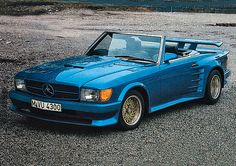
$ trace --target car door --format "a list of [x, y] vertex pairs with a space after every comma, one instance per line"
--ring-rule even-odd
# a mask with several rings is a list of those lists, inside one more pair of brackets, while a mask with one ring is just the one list
[[193, 83], [194, 79], [193, 79], [195, 68], [199, 67], [198, 66], [198, 65], [195, 58], [189, 57], [185, 57], [187, 58], [182, 58], [176, 59], [160, 65], [160, 79], [161, 83], [160, 87], [161, 103], [164, 103], [176, 100], [187, 96], [193, 92], [192, 90], [194, 90], [198, 87], [192, 86], [194, 85]]

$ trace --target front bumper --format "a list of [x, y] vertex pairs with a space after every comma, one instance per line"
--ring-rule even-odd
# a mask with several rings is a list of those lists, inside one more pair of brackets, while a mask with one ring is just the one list
[[[13, 90], [9, 92], [9, 96], [12, 102], [11, 110], [25, 116], [31, 117], [47, 121], [63, 123], [70, 124], [82, 125], [91, 126], [107, 126], [117, 124], [119, 116], [119, 111], [121, 107], [121, 103], [119, 102], [112, 103], [106, 104], [101, 104], [81, 102], [71, 101], [58, 100], [40, 97], [31, 95], [23, 92]], [[62, 106], [62, 112], [56, 112], [46, 111], [34, 108], [31, 107], [31, 100], [33, 99], [48, 102], [56, 103], [60, 103]]]

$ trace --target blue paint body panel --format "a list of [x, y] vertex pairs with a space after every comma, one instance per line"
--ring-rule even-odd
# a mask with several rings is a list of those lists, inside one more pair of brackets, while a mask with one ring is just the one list
[[[78, 99], [70, 99], [47, 97], [41, 94], [36, 94], [13, 89], [9, 94], [13, 104], [11, 110], [20, 114], [48, 121], [93, 126], [105, 126], [118, 124], [120, 111], [124, 97], [129, 90], [135, 88], [141, 88], [147, 93], [148, 112], [151, 113], [159, 110], [179, 103], [202, 98], [204, 97], [206, 84], [209, 73], [216, 68], [221, 71], [225, 83], [231, 72], [227, 68], [226, 64], [228, 51], [219, 49], [203, 48], [197, 48], [197, 44], [220, 46], [222, 42], [172, 38], [166, 38], [162, 44], [164, 49], [166, 42], [175, 42], [179, 44], [179, 48], [185, 48], [184, 44], [190, 44], [190, 47], [199, 53], [186, 57], [180, 58], [167, 62], [163, 62], [165, 49], [161, 50], [160, 61], [156, 63], [149, 63], [130, 61], [119, 58], [106, 56], [83, 56], [77, 55], [73, 57], [44, 64], [22, 71], [16, 74], [15, 79], [21, 79], [50, 84], [76, 87], [79, 89], [84, 88], [88, 88], [101, 90], [111, 88], [113, 89], [113, 93], [109, 101], [103, 103], [99, 102], [83, 102]], [[33, 110], [30, 104], [32, 99], [49, 102], [62, 104], [62, 113], [53, 113], [41, 110]]]

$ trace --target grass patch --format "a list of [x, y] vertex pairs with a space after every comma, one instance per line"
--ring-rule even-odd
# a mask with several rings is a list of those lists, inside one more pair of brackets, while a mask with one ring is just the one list
[[56, 1], [46, 0], [18, 0], [20, 1], [12, 0], [0, 0], [0, 14], [3, 15], [14, 15], [18, 16], [23, 15], [37, 15], [46, 13], [50, 12], [55, 11], [58, 9], [56, 8], [58, 3]]
[[60, 1], [52, 0], [0, 0], [0, 15], [12, 15], [16, 16], [29, 15], [36, 15], [45, 14], [66, 9], [83, 9], [81, 8], [88, 9], [101, 11], [105, 10], [116, 11], [138, 11], [147, 12], [154, 11], [154, 9], [147, 7], [139, 7], [119, 6], [109, 6], [95, 5], [80, 3], [68, 3]]

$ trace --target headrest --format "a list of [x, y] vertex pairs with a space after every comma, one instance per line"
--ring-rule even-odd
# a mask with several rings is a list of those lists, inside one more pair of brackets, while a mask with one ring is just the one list
[[178, 51], [178, 47], [173, 45], [166, 45], [165, 48], [165, 52], [172, 53], [177, 53]]

